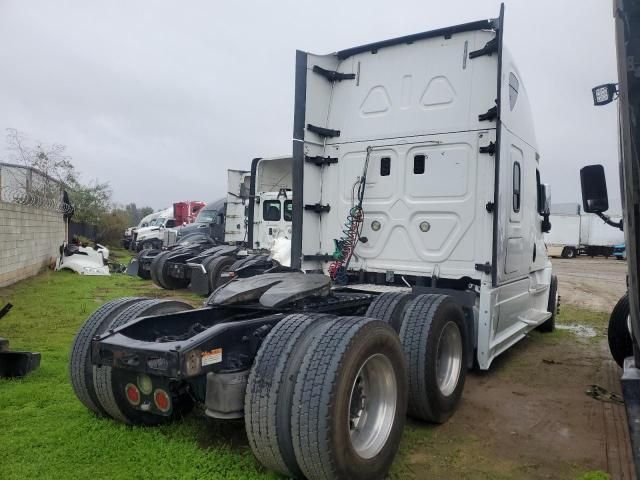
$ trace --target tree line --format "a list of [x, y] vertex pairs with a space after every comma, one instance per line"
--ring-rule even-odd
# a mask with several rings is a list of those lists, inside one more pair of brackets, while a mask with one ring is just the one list
[[96, 180], [86, 183], [82, 182], [70, 156], [66, 152], [66, 146], [61, 144], [50, 144], [31, 139], [25, 133], [9, 127], [6, 131], [6, 143], [8, 163], [34, 168], [48, 177], [61, 183], [68, 194], [69, 200], [74, 209], [72, 221], [97, 226], [97, 241], [112, 245], [118, 243], [125, 228], [138, 224], [143, 217], [154, 212], [150, 206], [139, 207], [134, 203], [119, 205], [112, 200], [113, 193], [109, 183]]

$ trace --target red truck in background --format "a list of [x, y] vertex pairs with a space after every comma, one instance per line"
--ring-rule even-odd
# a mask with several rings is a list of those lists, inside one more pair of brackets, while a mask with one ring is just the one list
[[204, 201], [181, 201], [173, 204], [173, 208], [175, 223], [176, 226], [180, 226], [194, 222], [196, 217], [199, 212], [206, 204]]

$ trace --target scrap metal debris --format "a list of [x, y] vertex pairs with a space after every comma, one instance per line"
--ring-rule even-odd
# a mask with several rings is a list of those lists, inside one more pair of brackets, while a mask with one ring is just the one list
[[605, 402], [609, 402], [623, 405], [624, 401], [622, 396], [616, 393], [610, 391], [598, 385], [590, 385], [590, 386], [585, 393], [589, 396], [597, 400]]

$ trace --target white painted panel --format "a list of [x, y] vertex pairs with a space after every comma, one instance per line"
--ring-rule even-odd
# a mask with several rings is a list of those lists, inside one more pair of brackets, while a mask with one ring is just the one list
[[339, 72], [357, 74], [357, 79], [335, 82], [328, 118], [324, 119], [327, 127], [341, 131], [340, 137], [327, 139], [328, 144], [374, 139], [412, 136], [424, 134], [452, 132], [487, 128], [489, 122], [480, 122], [477, 116], [495, 105], [496, 87], [497, 55], [483, 56], [472, 59], [465, 58], [465, 53], [481, 48], [496, 35], [492, 32], [476, 31], [456, 34], [450, 38], [438, 37], [419, 40], [411, 44], [402, 44], [379, 49], [376, 53], [366, 52], [355, 55], [341, 62], [338, 67]]
[[246, 171], [230, 169], [226, 171], [228, 176], [227, 185], [226, 215], [225, 222], [225, 241], [230, 243], [243, 242], [247, 240], [246, 223], [246, 209], [249, 200], [248, 196], [250, 185], [250, 173]]
[[[364, 268], [368, 271], [391, 271], [408, 274], [430, 274], [437, 264], [442, 277], [457, 278], [464, 276], [479, 277], [474, 263], [483, 263], [491, 259], [491, 242], [481, 238], [491, 234], [491, 217], [484, 206], [493, 196], [493, 164], [491, 156], [478, 154], [478, 148], [493, 138], [494, 131], [459, 133], [413, 139], [402, 139], [400, 143], [376, 148], [371, 152], [363, 208], [365, 213], [362, 234], [368, 241], [359, 243], [350, 266], [354, 269]], [[338, 159], [338, 163], [324, 169], [322, 202], [331, 204], [331, 212], [322, 215], [321, 248], [323, 252], [332, 252], [352, 204], [354, 182], [362, 175], [367, 146], [375, 147], [375, 143], [365, 144], [332, 145], [327, 151]], [[414, 155], [425, 155], [424, 174], [414, 174]], [[380, 175], [381, 158], [390, 158], [389, 176]], [[371, 229], [374, 220], [380, 224], [378, 232]], [[426, 223], [429, 231], [422, 231], [419, 226]]]
[[519, 272], [522, 268], [524, 260], [524, 243], [522, 237], [516, 237], [507, 239], [507, 252], [504, 269], [506, 274], [511, 274]]
[[550, 215], [551, 231], [545, 234], [544, 235], [545, 242], [550, 245], [570, 245], [577, 246], [580, 242], [580, 215], [576, 214], [577, 215]]

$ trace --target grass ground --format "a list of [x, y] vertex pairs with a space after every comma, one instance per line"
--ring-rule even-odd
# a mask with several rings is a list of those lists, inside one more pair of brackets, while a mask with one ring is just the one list
[[[0, 334], [9, 338], [13, 349], [35, 350], [42, 353], [42, 366], [23, 380], [0, 380], [0, 468], [2, 479], [136, 478], [232, 478], [236, 479], [274, 478], [256, 462], [247, 445], [242, 422], [217, 423], [198, 415], [191, 415], [183, 422], [157, 428], [128, 427], [109, 420], [96, 418], [79, 403], [74, 396], [68, 379], [67, 362], [73, 336], [85, 318], [101, 304], [111, 299], [132, 295], [163, 297], [171, 293], [153, 287], [150, 283], [124, 275], [105, 277], [84, 277], [65, 271], [46, 273], [0, 291], [0, 303], [11, 302], [15, 307], [0, 323]], [[483, 451], [474, 436], [447, 440], [455, 442], [455, 448], [449, 448], [433, 427], [410, 422], [391, 474], [393, 478], [421, 477], [410, 465], [409, 458], [417, 452], [441, 451], [442, 471], [452, 473], [442, 478], [480, 478], [469, 473], [477, 471], [478, 460], [482, 461], [482, 478], [520, 478], [521, 470], [509, 468]], [[576, 478], [605, 480], [606, 475], [599, 472], [586, 473], [576, 466]], [[546, 339], [536, 334], [536, 341], [562, 341], [568, 333], [560, 332]], [[203, 299], [180, 293], [181, 297], [197, 306]], [[600, 323], [603, 319], [589, 316], [593, 323]]]

